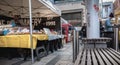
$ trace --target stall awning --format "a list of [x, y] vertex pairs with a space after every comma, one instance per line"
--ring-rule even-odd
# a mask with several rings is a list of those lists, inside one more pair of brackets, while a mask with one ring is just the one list
[[61, 19], [61, 23], [64, 24], [68, 24], [68, 21], [62, 18]]
[[[5, 15], [6, 16], [13, 17], [15, 15], [19, 15], [23, 18], [29, 17], [29, 2], [28, 1], [30, 0], [0, 0], [0, 15]], [[51, 3], [49, 0], [32, 0], [32, 13], [33, 17], [48, 17], [53, 16], [51, 17], [60, 16], [61, 15], [61, 11], [53, 5]]]

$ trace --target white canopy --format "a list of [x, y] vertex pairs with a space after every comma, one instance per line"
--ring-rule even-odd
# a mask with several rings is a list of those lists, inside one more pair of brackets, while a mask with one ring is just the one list
[[[29, 17], [29, 2], [28, 1], [30, 0], [0, 0], [0, 15], [4, 15], [12, 17], [15, 15], [19, 15], [23, 18], [26, 17], [24, 18]], [[52, 5], [50, 1], [46, 0], [32, 0], [32, 16], [35, 17], [48, 17], [52, 16], [52, 17], [56, 16], [60, 16], [61, 15], [61, 11], [53, 5]]]

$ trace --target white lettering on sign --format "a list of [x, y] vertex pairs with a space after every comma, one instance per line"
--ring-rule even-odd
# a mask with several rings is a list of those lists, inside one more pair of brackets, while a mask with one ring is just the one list
[[56, 25], [55, 21], [47, 21], [46, 24], [46, 26], [55, 26]]

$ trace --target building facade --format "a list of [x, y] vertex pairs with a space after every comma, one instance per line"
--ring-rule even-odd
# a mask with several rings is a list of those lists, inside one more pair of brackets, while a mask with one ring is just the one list
[[55, 4], [60, 10], [61, 8], [62, 13], [62, 17], [66, 20], [71, 24], [74, 26], [79, 26], [77, 27], [81, 26], [85, 21], [86, 23], [85, 15], [86, 17], [85, 13], [86, 14], [85, 12], [86, 10], [85, 6], [83, 2], [83, 0], [51, 0], [51, 2]]
[[100, 2], [101, 8], [101, 16], [104, 20], [105, 19], [110, 16], [108, 15], [111, 13], [113, 13], [113, 2], [102, 2], [101, 4]]

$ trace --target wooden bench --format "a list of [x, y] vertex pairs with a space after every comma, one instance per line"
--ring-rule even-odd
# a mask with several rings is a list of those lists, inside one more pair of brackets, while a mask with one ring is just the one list
[[82, 49], [77, 57], [77, 60], [76, 60], [74, 65], [120, 65], [120, 53], [110, 48], [99, 49], [93, 48], [95, 49]]

